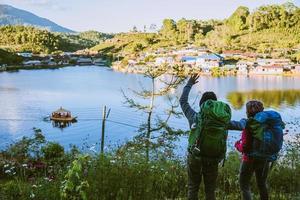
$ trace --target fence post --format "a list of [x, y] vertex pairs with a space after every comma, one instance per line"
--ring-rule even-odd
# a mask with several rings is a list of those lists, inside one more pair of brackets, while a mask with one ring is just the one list
[[105, 130], [106, 113], [106, 106], [103, 107], [102, 123], [102, 127], [101, 142], [101, 154], [105, 153], [104, 152], [104, 144]]

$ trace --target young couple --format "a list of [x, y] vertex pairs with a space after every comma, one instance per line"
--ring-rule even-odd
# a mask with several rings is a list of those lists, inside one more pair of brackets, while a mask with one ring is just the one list
[[[250, 182], [254, 173], [256, 177], [256, 181], [259, 191], [261, 200], [267, 200], [268, 196], [267, 183], [266, 185], [270, 162], [276, 160], [276, 153], [281, 149], [283, 136], [282, 131], [283, 127], [283, 123], [279, 114], [274, 111], [264, 111], [263, 104], [259, 101], [249, 101], [246, 105], [246, 111], [247, 119], [242, 119], [239, 121], [231, 121], [231, 109], [225, 102], [218, 101], [214, 92], [206, 92], [203, 94], [199, 104], [200, 108], [200, 112], [195, 112], [188, 103], [188, 99], [189, 93], [193, 85], [197, 83], [198, 75], [193, 75], [189, 80], [184, 88], [180, 101], [181, 107], [189, 123], [191, 130], [189, 137], [189, 142], [187, 163], [188, 173], [188, 200], [198, 199], [198, 192], [202, 178], [204, 182], [206, 199], [209, 200], [216, 200], [215, 193], [218, 171], [218, 167], [221, 160], [224, 160], [226, 153], [226, 142], [228, 130], [242, 130], [242, 135], [241, 140], [237, 141], [235, 146], [243, 155], [240, 169], [239, 180], [242, 196], [244, 200], [251, 200]], [[270, 152], [263, 152], [267, 145], [276, 142], [280, 143], [272, 149]], [[267, 131], [266, 126], [262, 126], [264, 123], [272, 124]], [[279, 134], [274, 137], [274, 132]]]

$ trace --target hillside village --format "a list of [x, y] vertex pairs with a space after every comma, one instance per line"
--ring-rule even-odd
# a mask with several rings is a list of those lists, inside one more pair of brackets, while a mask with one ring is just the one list
[[[150, 67], [154, 68], [160, 66], [165, 65], [171, 70], [177, 66], [183, 73], [187, 75], [191, 73], [200, 73], [209, 75], [217, 72], [217, 75], [296, 75], [300, 74], [300, 64], [292, 62], [289, 58], [272, 58], [268, 55], [256, 53], [246, 52], [238, 50], [228, 50], [221, 53], [216, 53], [205, 47], [188, 46], [181, 49], [166, 49], [162, 48], [154, 51], [142, 52], [136, 56], [129, 59], [118, 60], [112, 63], [112, 67], [114, 70], [128, 73], [144, 73]], [[63, 52], [59, 54], [35, 54], [28, 52], [20, 52], [16, 54], [24, 59], [21, 66], [29, 69], [37, 66], [42, 67], [55, 67], [62, 66], [87, 65], [106, 66], [110, 64], [100, 53], [86, 49], [73, 52]], [[8, 66], [4, 64], [0, 66], [0, 70], [4, 71]], [[117, 54], [117, 58], [123, 56]]]
[[210, 74], [216, 71], [220, 70], [227, 74], [243, 74], [272, 75], [295, 74], [300, 74], [300, 64], [294, 63], [289, 59], [277, 58], [270, 58], [268, 55], [234, 50], [223, 51], [221, 54], [215, 53], [207, 48], [203, 47], [196, 47], [190, 46], [185, 48], [176, 50], [169, 50], [161, 49], [151, 52], [141, 53], [136, 59], [128, 59], [126, 62], [120, 61], [114, 63], [113, 68], [120, 71], [134, 73], [144, 73], [148, 66], [155, 67], [162, 65], [165, 65], [171, 68], [175, 66], [180, 66], [183, 71], [187, 73], [196, 72], [200, 72], [204, 74]]

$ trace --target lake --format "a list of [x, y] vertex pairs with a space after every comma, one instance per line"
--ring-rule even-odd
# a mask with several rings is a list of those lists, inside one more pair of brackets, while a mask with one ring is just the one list
[[[48, 140], [58, 142], [66, 147], [72, 144], [81, 147], [89, 147], [82, 150], [89, 150], [98, 151], [101, 133], [102, 111], [104, 105], [111, 109], [106, 126], [106, 136], [105, 141], [106, 147], [122, 144], [136, 135], [138, 126], [145, 121], [146, 117], [123, 104], [124, 100], [121, 90], [124, 90], [127, 96], [134, 97], [131, 90], [138, 90], [141, 84], [146, 88], [150, 86], [150, 80], [141, 75], [133, 74], [125, 74], [112, 71], [108, 68], [104, 68], [92, 66], [84, 66], [80, 67], [69, 67], [53, 70], [22, 70], [18, 72], [6, 72], [0, 73], [0, 149], [4, 148], [11, 143], [25, 136], [33, 136], [33, 127], [40, 128]], [[245, 102], [250, 99], [259, 99], [263, 101], [267, 109], [274, 109], [280, 112], [290, 131], [286, 139], [298, 131], [298, 123], [300, 116], [300, 77], [266, 76], [260, 76], [248, 77], [244, 76], [215, 78], [207, 76], [199, 78], [199, 83], [195, 85], [190, 96], [190, 101], [197, 111], [200, 94], [208, 90], [214, 91], [219, 99], [229, 103], [233, 110], [233, 119], [239, 119], [245, 116]], [[78, 122], [64, 129], [53, 127], [52, 123], [43, 119], [61, 106], [71, 111], [73, 115], [78, 116]], [[165, 98], [160, 98], [155, 101], [157, 114], [161, 117], [165, 117], [164, 110], [168, 105]], [[170, 125], [185, 130], [189, 129], [186, 118], [171, 118]], [[230, 136], [230, 144], [239, 137], [239, 132], [231, 131]], [[184, 149], [187, 145], [187, 140], [185, 136], [177, 143]], [[171, 94], [179, 98], [183, 85]]]

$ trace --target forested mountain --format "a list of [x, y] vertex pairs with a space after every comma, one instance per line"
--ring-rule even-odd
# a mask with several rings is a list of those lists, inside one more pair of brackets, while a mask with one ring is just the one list
[[[28, 26], [0, 26], [0, 48], [6, 49], [15, 52], [28, 51], [36, 53], [50, 53], [56, 51], [74, 51], [82, 49], [89, 48], [95, 45], [109, 37], [109, 35], [100, 33], [93, 31], [92, 33], [88, 32], [84, 32], [80, 34], [54, 33], [49, 31]], [[92, 36], [89, 38], [90, 34]]]
[[18, 9], [9, 5], [6, 5], [0, 4], [0, 25], [16, 25], [33, 26], [41, 28], [46, 29], [53, 32], [74, 33], [74, 31], [67, 28], [61, 26], [47, 19], [43, 18], [40, 17], [30, 12], [24, 10]]
[[293, 49], [300, 49], [300, 8], [291, 3], [287, 3], [280, 5], [273, 5], [261, 6], [252, 12], [246, 7], [241, 6], [227, 19], [221, 21], [219, 20], [195, 20], [181, 19], [177, 22], [172, 19], [165, 19], [161, 28], [156, 34], [150, 33], [134, 32], [126, 34], [117, 34], [113, 40], [109, 40], [93, 48], [93, 50], [103, 51], [122, 52], [123, 54], [130, 53], [135, 53], [139, 51], [146, 51], [150, 49], [157, 49], [162, 47], [167, 48], [174, 48], [191, 44], [199, 46], [205, 46], [215, 51], [220, 52], [227, 50], [239, 50], [262, 53], [274, 53], [276, 57], [293, 56]]

